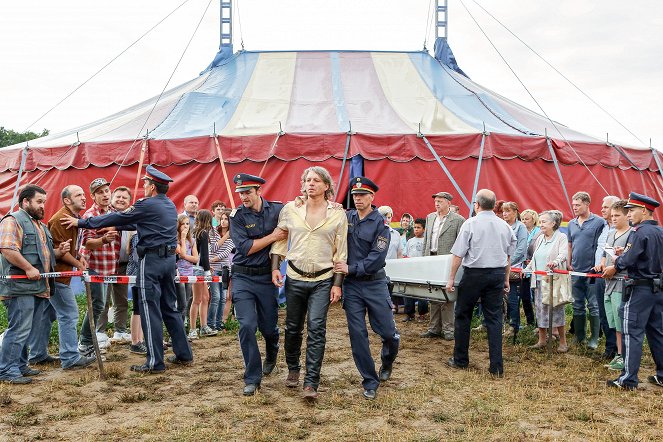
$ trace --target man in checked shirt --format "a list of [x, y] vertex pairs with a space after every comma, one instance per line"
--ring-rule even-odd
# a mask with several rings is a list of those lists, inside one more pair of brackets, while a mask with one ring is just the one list
[[[120, 252], [120, 243], [118, 233], [113, 231], [105, 233], [91, 229], [81, 229], [80, 240], [80, 255], [87, 259], [89, 274], [94, 275], [110, 276], [115, 274]], [[110, 184], [105, 178], [95, 178], [90, 185], [90, 193], [94, 203], [89, 209], [85, 211], [81, 218], [85, 219], [105, 214], [115, 210], [111, 207], [111, 195]], [[93, 315], [95, 329], [100, 316], [105, 306], [107, 284], [88, 284], [92, 299]], [[86, 312], [81, 329], [79, 347], [79, 352], [85, 356], [94, 356], [94, 348], [88, 318], [90, 312]], [[100, 348], [104, 349], [111, 343], [106, 339], [99, 342]]]
[[334, 194], [332, 178], [325, 168], [315, 166], [306, 169], [301, 177], [302, 192], [305, 196], [304, 205], [293, 202], [286, 204], [279, 215], [278, 228], [288, 231], [288, 238], [272, 244], [272, 281], [279, 287], [284, 284], [279, 268], [280, 260], [285, 256], [288, 261], [287, 277], [285, 288], [287, 304], [285, 336], [285, 352], [289, 373], [285, 385], [295, 388], [299, 383], [300, 359], [304, 322], [307, 318], [306, 371], [303, 394], [305, 399], [316, 399], [326, 340], [326, 320], [330, 303], [339, 302], [344, 274], [334, 272], [334, 263], [347, 261], [347, 218], [344, 210], [337, 208], [331, 200]]

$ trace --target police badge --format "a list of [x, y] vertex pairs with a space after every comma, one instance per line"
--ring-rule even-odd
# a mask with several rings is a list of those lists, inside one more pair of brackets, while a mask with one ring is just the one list
[[387, 249], [389, 241], [388, 240], [388, 239], [382, 236], [378, 236], [376, 246], [379, 251], [383, 251]]

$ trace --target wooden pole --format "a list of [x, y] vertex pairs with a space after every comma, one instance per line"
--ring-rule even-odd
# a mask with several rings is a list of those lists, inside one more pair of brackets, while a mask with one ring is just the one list
[[141, 151], [140, 155], [138, 168], [133, 195], [133, 202], [137, 201], [137, 195], [139, 184], [141, 178], [143, 165], [144, 165], [145, 151], [146, 153], [148, 142], [146, 137], [142, 143]]
[[553, 338], [553, 276], [552, 272], [549, 276], [550, 280], [549, 287], [549, 310], [548, 315], [549, 325], [548, 329], [547, 350], [549, 356], [553, 355], [552, 354]]
[[104, 380], [106, 378], [102, 359], [96, 334], [97, 330], [94, 321], [93, 304], [92, 306], [91, 290], [90, 283], [86, 282], [85, 285], [86, 290], [87, 306], [88, 310], [87, 314], [89, 327], [90, 327], [93, 344], [98, 365], [100, 376], [100, 380]]
[[237, 208], [236, 207], [228, 177], [220, 146], [216, 133], [213, 137], [218, 156], [222, 171], [225, 182], [230, 204], [233, 209]]

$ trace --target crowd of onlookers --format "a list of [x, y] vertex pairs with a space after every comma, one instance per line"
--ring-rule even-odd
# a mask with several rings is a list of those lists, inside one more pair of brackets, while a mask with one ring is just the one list
[[[510, 273], [510, 288], [505, 297], [507, 308], [504, 335], [513, 338], [523, 327], [520, 310], [522, 305], [526, 324], [538, 338], [532, 349], [547, 346], [548, 328], [552, 325], [557, 352], [568, 352], [565, 305], [552, 307], [543, 300], [544, 277], [530, 272], [555, 269], [599, 273], [614, 261], [614, 250], [626, 247], [631, 229], [627, 217], [626, 201], [613, 196], [604, 197], [600, 216], [590, 212], [590, 195], [580, 191], [572, 198], [574, 217], [564, 229], [560, 210], [522, 210], [514, 201], [499, 201], [493, 211], [511, 227], [517, 240], [515, 251], [510, 257], [511, 267], [525, 270]], [[235, 247], [230, 237], [230, 212], [222, 201], [215, 201], [209, 210], [201, 209], [196, 195], [188, 195], [183, 202], [183, 210], [178, 217], [177, 270], [179, 276], [219, 276], [219, 282], [178, 284], [177, 308], [182, 315], [190, 340], [215, 335], [224, 328], [231, 309], [230, 272]], [[72, 312], [70, 278], [58, 278], [54, 297], [36, 305], [29, 341], [30, 363], [51, 362], [57, 358], [48, 353], [48, 340], [52, 324], [56, 319], [60, 326], [60, 355], [64, 369], [86, 366], [94, 361], [94, 348], [87, 315], [93, 315], [101, 353], [113, 343], [128, 344], [131, 352], [146, 355], [136, 301], [130, 318], [128, 300], [136, 297], [131, 286], [120, 284], [85, 284], [92, 298], [93, 312], [87, 312], [78, 337], [77, 332], [78, 312]], [[92, 275], [137, 275], [137, 232], [127, 231], [80, 229], [76, 237], [61, 227], [59, 221], [63, 214], [77, 214], [86, 207], [84, 193], [79, 186], [67, 186], [62, 193], [63, 208], [48, 221], [56, 244], [70, 240], [76, 259], [56, 265], [55, 270], [85, 269]], [[601, 332], [606, 338], [604, 355], [611, 370], [623, 370], [620, 306], [623, 289], [623, 280], [573, 276], [573, 317], [571, 329], [577, 343], [597, 350]], [[392, 228], [394, 212], [388, 205], [377, 208], [391, 230], [387, 259], [396, 259], [450, 254], [465, 219], [448, 191], [433, 194], [432, 212], [415, 216], [409, 213], [402, 214], [398, 228]], [[421, 337], [454, 340], [454, 304], [392, 297], [394, 314], [404, 312], [401, 322], [429, 322]], [[122, 186], [112, 190], [105, 179], [96, 179], [89, 185], [93, 204], [82, 214], [83, 218], [129, 209], [132, 196], [130, 189]], [[481, 306], [477, 305], [476, 314], [481, 318]]]

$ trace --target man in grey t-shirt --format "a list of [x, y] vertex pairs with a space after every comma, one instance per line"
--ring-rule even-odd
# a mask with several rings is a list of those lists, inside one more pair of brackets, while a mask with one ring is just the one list
[[454, 282], [457, 271], [462, 262], [464, 272], [459, 285], [455, 313], [455, 338], [454, 355], [446, 363], [453, 368], [466, 368], [469, 363], [469, 344], [471, 319], [476, 302], [481, 298], [488, 338], [490, 363], [489, 372], [495, 376], [503, 377], [502, 342], [502, 328], [503, 324], [502, 307], [503, 293], [509, 291], [509, 283], [510, 257], [515, 251], [517, 239], [511, 227], [502, 219], [497, 217], [493, 211], [496, 201], [495, 193], [484, 188], [477, 193], [474, 204], [477, 215], [464, 223], [451, 250], [453, 257], [446, 291], [455, 291]]

